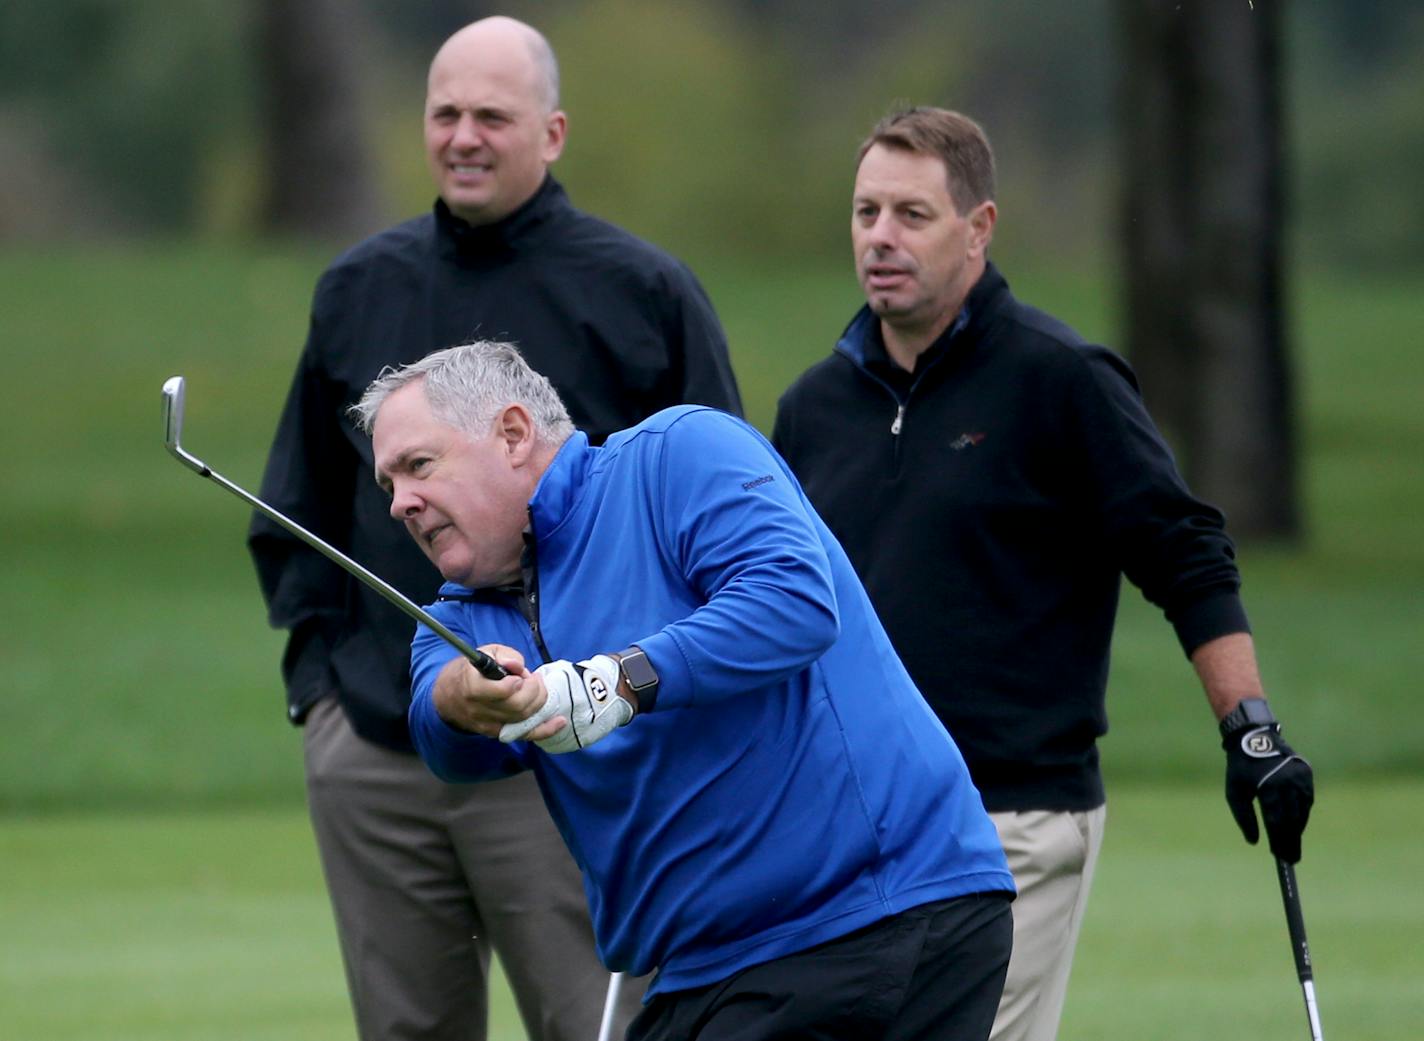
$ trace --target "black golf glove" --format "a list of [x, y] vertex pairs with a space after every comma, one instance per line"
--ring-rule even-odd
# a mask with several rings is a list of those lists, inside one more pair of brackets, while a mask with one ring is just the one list
[[1258, 798], [1271, 852], [1286, 863], [1297, 863], [1301, 857], [1301, 836], [1307, 822], [1314, 799], [1313, 772], [1308, 762], [1296, 754], [1280, 737], [1280, 725], [1271, 718], [1269, 722], [1254, 722], [1232, 728], [1229, 715], [1223, 723], [1223, 745], [1227, 759], [1225, 788], [1228, 805], [1246, 840], [1253, 845], [1259, 841], [1259, 831], [1253, 801]]

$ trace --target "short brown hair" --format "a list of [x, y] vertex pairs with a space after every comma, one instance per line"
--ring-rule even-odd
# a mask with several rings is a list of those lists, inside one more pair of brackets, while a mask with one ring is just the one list
[[988, 137], [978, 123], [960, 113], [930, 106], [915, 106], [886, 115], [878, 122], [861, 146], [857, 158], [857, 166], [871, 148], [878, 144], [891, 149], [938, 157], [945, 165], [950, 196], [961, 216], [980, 203], [995, 198], [995, 163]]

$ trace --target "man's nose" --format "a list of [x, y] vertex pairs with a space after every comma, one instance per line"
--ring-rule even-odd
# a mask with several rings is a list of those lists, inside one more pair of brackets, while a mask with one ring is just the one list
[[423, 501], [405, 486], [397, 482], [393, 487], [390, 511], [391, 518], [402, 522], [416, 515], [423, 506]]
[[867, 240], [869, 245], [878, 252], [892, 250], [896, 247], [898, 240], [896, 232], [897, 226], [891, 214], [883, 212], [878, 215], [868, 231]]
[[451, 141], [452, 145], [461, 149], [475, 149], [483, 142], [478, 122], [472, 113], [466, 112], [461, 114], [455, 126]]

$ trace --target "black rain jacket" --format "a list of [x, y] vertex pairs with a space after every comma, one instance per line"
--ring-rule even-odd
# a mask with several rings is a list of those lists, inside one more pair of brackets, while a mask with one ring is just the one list
[[810, 499], [847, 550], [909, 672], [964, 754], [988, 810], [1084, 810], [1105, 801], [1095, 740], [1106, 732], [1105, 690], [1121, 574], [1164, 610], [1187, 654], [1211, 638], [1249, 628], [1238, 595], [1240, 579], [1221, 513], [1192, 497], [1142, 402], [1128, 363], [1049, 316], [1018, 302], [992, 263], [968, 297], [959, 321], [920, 357], [913, 375], [890, 363], [876, 317], [864, 307], [850, 324], [832, 355], [803, 374], [780, 400], [772, 441], [800, 478]]
[[[442, 578], [398, 522], [389, 517], [389, 499], [374, 483], [370, 440], [345, 414], [382, 367], [410, 363], [437, 349], [476, 339], [512, 340], [559, 391], [575, 424], [596, 442], [670, 405], [699, 402], [740, 414], [741, 406], [722, 328], [703, 289], [687, 267], [661, 250], [572, 206], [561, 186], [549, 176], [534, 197], [512, 215], [490, 226], [470, 227], [437, 201], [433, 213], [398, 225], [355, 246], [331, 264], [316, 286], [308, 337], [276, 433], [261, 487], [261, 498], [422, 604], [433, 602]], [[290, 720], [299, 724], [317, 699], [336, 695], [360, 736], [395, 750], [412, 750], [407, 726], [409, 650], [415, 625], [403, 613], [260, 514], [250, 525], [249, 544], [273, 626], [292, 630], [283, 659]]]

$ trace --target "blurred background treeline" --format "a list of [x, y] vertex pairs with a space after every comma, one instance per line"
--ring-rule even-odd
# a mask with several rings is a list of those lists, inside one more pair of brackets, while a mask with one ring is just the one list
[[[885, 0], [874, 5], [826, 0], [705, 0], [689, 5], [643, 0], [552, 0], [494, 5], [457, 0], [7, 0], [0, 19], [0, 240], [18, 241], [154, 236], [248, 239], [301, 224], [270, 205], [292, 174], [279, 153], [303, 135], [327, 163], [305, 171], [312, 184], [369, 181], [370, 192], [342, 201], [353, 212], [342, 232], [356, 233], [426, 208], [431, 192], [419, 149], [424, 69], [443, 36], [474, 17], [499, 11], [526, 18], [546, 31], [561, 57], [572, 139], [558, 170], [581, 204], [681, 253], [842, 259], [850, 157], [866, 127], [896, 99], [937, 101], [974, 114], [991, 130], [1001, 160], [1004, 245], [1030, 244], [1034, 253], [1072, 260], [1096, 257], [1112, 243], [1117, 183], [1115, 94], [1126, 47], [1124, 4], [1100, 0], [1051, 5], [1024, 0]], [[1282, 6], [1293, 245], [1299, 256], [1361, 271], [1424, 265], [1423, 116], [1418, 58], [1424, 51], [1424, 9], [1409, 0], [1297, 0]], [[341, 92], [328, 99], [325, 83], [282, 76], [282, 47], [301, 49]], [[322, 116], [334, 106], [343, 121], [335, 137]]]

